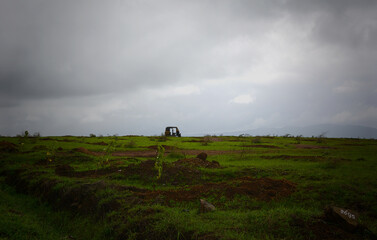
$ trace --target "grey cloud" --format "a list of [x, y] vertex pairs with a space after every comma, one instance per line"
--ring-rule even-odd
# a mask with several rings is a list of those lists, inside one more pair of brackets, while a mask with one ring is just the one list
[[[300, 125], [329, 121], [335, 115], [359, 114], [363, 111], [368, 113], [362, 123], [371, 126], [377, 126], [376, 121], [373, 117], [376, 105], [377, 18], [375, 13], [377, 8], [376, 0], [349, 1], [313, 1], [289, 0], [259, 1], [111, 1], [5, 0], [0, 2], [0, 107], [5, 114], [0, 117], [0, 130], [10, 134], [22, 128], [42, 128], [47, 133], [85, 134], [96, 128], [104, 134], [114, 132], [153, 133], [163, 125], [178, 122], [190, 132], [210, 131], [230, 131], [245, 127], [253, 127], [255, 122], [282, 126], [290, 122]], [[201, 89], [200, 94], [184, 96], [173, 95], [163, 99], [157, 93], [166, 91], [167, 86], [182, 86], [192, 84]], [[239, 95], [251, 93], [256, 101], [245, 105], [229, 104], [230, 100]], [[205, 85], [210, 80], [219, 84]]]

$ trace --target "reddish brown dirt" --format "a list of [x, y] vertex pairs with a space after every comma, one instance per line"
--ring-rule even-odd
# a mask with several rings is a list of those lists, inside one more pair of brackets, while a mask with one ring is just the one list
[[[111, 154], [114, 156], [125, 157], [156, 157], [156, 151], [153, 151], [147, 150], [145, 151], [117, 151]], [[167, 153], [169, 152], [164, 152]]]
[[[148, 183], [152, 182], [157, 181], [158, 184], [164, 184], [168, 183], [174, 185], [188, 185], [197, 184], [203, 182], [202, 178], [202, 174], [200, 170], [196, 169], [193, 165], [189, 165], [177, 163], [169, 164], [163, 164], [163, 173], [160, 179], [156, 180], [157, 175], [158, 173], [155, 167], [155, 160], [148, 160], [142, 162], [138, 164], [131, 164], [126, 167], [117, 167], [115, 163], [109, 167], [105, 168], [101, 168], [97, 170], [87, 170], [89, 171], [72, 172], [71, 170], [69, 175], [59, 171], [55, 173], [62, 176], [67, 176], [80, 178], [91, 177], [96, 177], [110, 175], [114, 173], [118, 173], [123, 175], [127, 178], [134, 178]], [[211, 164], [215, 163], [209, 162]]]
[[[127, 151], [117, 151], [112, 153], [112, 156], [125, 157], [156, 157], [156, 150], [154, 150], [157, 146], [150, 146], [147, 148], [153, 149], [153, 150], [149, 150]], [[186, 155], [197, 155], [203, 152], [203, 150], [184, 149], [180, 149], [173, 146], [165, 146], [165, 154], [170, 154], [168, 153], [175, 152], [180, 153]], [[208, 155], [216, 155], [231, 154], [240, 153], [243, 151], [241, 150], [207, 150], [204, 152]], [[75, 151], [94, 156], [101, 156], [105, 153], [101, 152], [91, 151], [85, 148], [81, 147], [73, 149], [73, 151]], [[263, 146], [267, 146], [265, 145], [260, 145]]]
[[272, 148], [276, 149], [280, 148], [280, 147], [272, 145], [246, 145], [241, 147], [249, 147], [254, 148], [252, 147], [259, 148]]
[[73, 149], [73, 151], [79, 152], [89, 155], [96, 156], [100, 156], [104, 154], [101, 152], [97, 152], [91, 151], [85, 148], [81, 147]]
[[103, 141], [99, 142], [91, 143], [89, 144], [96, 145], [107, 146], [108, 144]]
[[[178, 164], [167, 164], [163, 163], [163, 173], [160, 179], [157, 180], [158, 183], [169, 183], [173, 185], [183, 185], [194, 184], [202, 182], [201, 178], [202, 174], [199, 170], [192, 167]], [[155, 161], [153, 160], [142, 161], [140, 164], [132, 164], [122, 170], [122, 174], [128, 177], [134, 176], [143, 181], [147, 182], [156, 181], [157, 173], [155, 166]]]
[[196, 185], [186, 189], [163, 190], [153, 191], [145, 193], [140, 193], [139, 196], [145, 199], [155, 199], [163, 195], [165, 201], [169, 202], [170, 200], [177, 201], [195, 201], [199, 199], [210, 195], [225, 196], [230, 199], [237, 195], [246, 195], [262, 201], [269, 201], [275, 199], [279, 199], [283, 197], [287, 197], [295, 191], [296, 185], [290, 181], [284, 180], [276, 180], [268, 178], [262, 178], [258, 179], [249, 177], [242, 177], [232, 181], [216, 183], [206, 183], [202, 185]]
[[209, 161], [197, 158], [190, 158], [186, 159], [181, 159], [175, 162], [174, 163], [175, 166], [180, 165], [186, 165], [196, 167], [213, 168], [220, 168], [220, 164], [216, 161]]
[[10, 142], [5, 141], [1, 141], [0, 144], [0, 152], [6, 152], [11, 153], [18, 152], [18, 148], [17, 145]]
[[[180, 148], [174, 146], [164, 145], [161, 146], [164, 147], [165, 151], [179, 150], [178, 149]], [[157, 145], [151, 145], [153, 146], [149, 146], [146, 148], [152, 149], [156, 151], [157, 151], [157, 147], [158, 149]]]
[[187, 140], [182, 142], [201, 142], [199, 143], [206, 142], [220, 142], [225, 140], [220, 137], [204, 136], [206, 137], [200, 137], [196, 139], [192, 140]]
[[[242, 151], [240, 150], [207, 150], [204, 152], [208, 154], [206, 155], [216, 155], [231, 154], [238, 153]], [[202, 152], [204, 151], [202, 150], [188, 150], [184, 149], [186, 150], [181, 150], [180, 152], [187, 155], [197, 155]]]

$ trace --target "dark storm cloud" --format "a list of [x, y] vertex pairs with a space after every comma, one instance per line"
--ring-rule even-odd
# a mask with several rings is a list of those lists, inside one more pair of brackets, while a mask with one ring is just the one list
[[[151, 85], [162, 82], [176, 80], [188, 59], [193, 58], [187, 48], [193, 48], [186, 43], [179, 44], [180, 38], [185, 39], [185, 23], [175, 25], [169, 23], [171, 17], [175, 17], [164, 6], [148, 3], [146, 7], [135, 2], [114, 1], [110, 2], [96, 1], [11, 1], [2, 2], [0, 23], [1, 41], [0, 50], [1, 56], [1, 84], [8, 87], [2, 89], [2, 94], [20, 97], [47, 97], [64, 95], [83, 95], [108, 91], [131, 90], [139, 85]], [[174, 31], [174, 36], [169, 32]]]
[[271, 125], [278, 126], [288, 123], [299, 124], [333, 121], [365, 124], [371, 126], [377, 126], [376, 84], [377, 68], [377, 0], [331, 0], [215, 1], [181, 1], [65, 0], [2, 0], [0, 5], [0, 106], [4, 113], [0, 118], [1, 130], [11, 134], [23, 128], [44, 128], [47, 132], [63, 134], [71, 128], [71, 134], [87, 133], [92, 128], [113, 132], [120, 131], [127, 122], [128, 131], [144, 129], [142, 133], [146, 134], [159, 127], [157, 123], [179, 122], [194, 132], [206, 129], [231, 131], [236, 128]]

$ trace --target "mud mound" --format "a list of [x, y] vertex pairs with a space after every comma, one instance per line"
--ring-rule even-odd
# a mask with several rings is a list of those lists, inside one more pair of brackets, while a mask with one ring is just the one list
[[197, 158], [204, 160], [206, 160], [208, 155], [204, 152], [199, 153], [196, 157]]
[[196, 167], [211, 168], [220, 168], [220, 164], [216, 161], [212, 161], [205, 160], [198, 158], [190, 158], [186, 159], [181, 159], [173, 163], [175, 166], [179, 166], [179, 165]]
[[272, 145], [245, 145], [242, 147], [247, 147], [254, 148], [252, 147], [257, 148], [268, 148], [275, 149], [279, 149], [280, 147]]
[[84, 153], [85, 154], [95, 156], [99, 156], [103, 154], [99, 152], [94, 152], [82, 147], [77, 148], [73, 149], [73, 151], [78, 152]]
[[[161, 146], [164, 147], [165, 151], [178, 150], [179, 148], [175, 146], [163, 145]], [[156, 145], [151, 145], [153, 146], [149, 146], [146, 148], [150, 149], [157, 150], [158, 146]]]
[[37, 145], [33, 147], [32, 150], [33, 151], [44, 151], [48, 150], [48, 147], [45, 145]]
[[229, 182], [213, 183], [208, 183], [201, 185], [197, 185], [187, 189], [163, 190], [140, 194], [142, 198], [151, 199], [161, 196], [165, 197], [165, 201], [169, 202], [170, 200], [177, 201], [196, 201], [201, 198], [211, 195], [215, 195], [219, 197], [224, 196], [230, 199], [237, 195], [246, 195], [261, 201], [269, 201], [275, 199], [279, 199], [291, 195], [295, 190], [295, 184], [286, 180], [276, 180], [268, 178], [263, 178], [257, 179], [249, 177], [242, 177]]
[[107, 146], [108, 144], [103, 141], [99, 142], [91, 143], [89, 144], [96, 145]]
[[59, 167], [59, 170], [56, 169], [55, 172], [58, 175], [62, 176], [66, 176], [80, 178], [97, 178], [101, 176], [111, 175], [112, 174], [117, 172], [121, 172], [122, 170], [121, 168], [111, 167], [97, 169], [93, 170], [81, 171], [72, 171], [67, 168], [61, 168], [59, 165], [55, 168]]
[[[201, 182], [201, 178], [202, 174], [201, 174], [200, 170], [193, 168], [188, 166], [182, 165], [169, 164], [163, 163], [163, 167], [162, 174], [161, 178], [156, 182], [161, 183], [169, 183], [173, 185], [181, 185], [196, 184]], [[155, 167], [155, 161], [153, 160], [142, 161], [140, 164], [132, 164], [125, 168], [122, 172], [126, 177], [130, 177], [134, 176], [134, 177], [143, 181], [148, 182], [155, 181], [157, 175], [157, 171]]]
[[19, 151], [17, 145], [10, 142], [5, 141], [1, 141], [0, 144], [0, 152], [14, 153]]

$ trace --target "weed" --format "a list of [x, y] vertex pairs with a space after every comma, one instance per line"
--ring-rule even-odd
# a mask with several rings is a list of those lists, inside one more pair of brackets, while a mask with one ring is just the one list
[[262, 143], [262, 140], [260, 136], [256, 136], [256, 137], [252, 139], [252, 143]]
[[213, 141], [212, 142], [212, 137], [209, 135], [207, 135], [203, 137], [203, 140], [202, 145], [204, 146], [208, 146], [210, 142], [211, 144]]
[[38, 138], [42, 136], [41, 135], [39, 132], [35, 132], [33, 135], [34, 138]]
[[136, 146], [136, 142], [132, 140], [131, 140], [125, 144], [124, 145], [125, 148], [135, 148]]
[[319, 143], [323, 143], [324, 141], [325, 136], [327, 132], [323, 132], [325, 133], [321, 133], [319, 136], [315, 137], [317, 138], [316, 142]]
[[47, 151], [46, 154], [46, 160], [49, 162], [53, 162], [56, 158], [57, 145], [57, 141], [54, 141], [52, 145], [49, 146]]
[[302, 139], [302, 135], [297, 135], [295, 138], [296, 144], [300, 144]]
[[97, 169], [99, 166], [104, 167], [108, 162], [110, 157], [114, 151], [115, 149], [115, 140], [112, 140], [104, 149], [104, 153], [97, 164]]
[[157, 179], [160, 179], [162, 175], [163, 162], [164, 158], [165, 149], [162, 145], [158, 145], [157, 154], [155, 164], [155, 168], [158, 172]]

